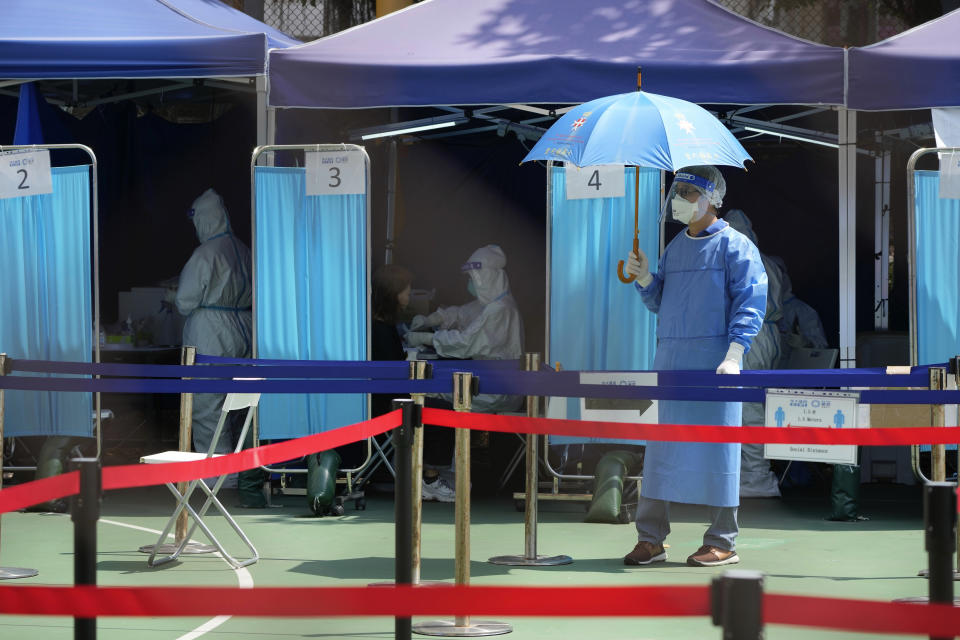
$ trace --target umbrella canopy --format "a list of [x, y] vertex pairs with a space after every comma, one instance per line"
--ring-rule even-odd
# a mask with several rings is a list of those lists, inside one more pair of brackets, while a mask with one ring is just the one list
[[679, 99], [640, 91], [600, 98], [581, 104], [565, 114], [550, 127], [522, 161], [549, 160], [566, 162], [579, 166], [614, 164], [649, 167], [672, 171], [691, 165], [722, 165], [742, 167], [751, 157], [723, 123], [699, 105]]

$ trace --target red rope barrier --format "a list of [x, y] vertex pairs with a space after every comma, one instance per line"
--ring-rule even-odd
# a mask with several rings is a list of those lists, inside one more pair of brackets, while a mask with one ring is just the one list
[[123, 616], [175, 616], [180, 617], [226, 615], [269, 617], [464, 615], [597, 617], [602, 616], [709, 616], [709, 588], [704, 586], [561, 587], [416, 586], [330, 587], [299, 588], [273, 587], [246, 589], [219, 587], [160, 587], [24, 586], [0, 586], [0, 614], [60, 615], [84, 617]]
[[79, 493], [79, 472], [74, 471], [18, 485], [7, 486], [0, 490], [0, 513], [18, 510], [32, 505]]
[[802, 427], [777, 428], [771, 427], [709, 426], [673, 424], [642, 424], [559, 419], [458, 412], [440, 409], [424, 408], [423, 422], [433, 425], [514, 433], [526, 433], [618, 439], [696, 442], [737, 442], [746, 443], [883, 445], [944, 444], [960, 442], [960, 427], [947, 427], [863, 428], [837, 429]]
[[[738, 442], [751, 443], [881, 445], [942, 444], [960, 442], [960, 427], [943, 427], [852, 429], [750, 427], [661, 424], [642, 424], [537, 418], [477, 413], [461, 413], [447, 410], [424, 408], [423, 421], [433, 425], [514, 433], [529, 433], [621, 439], [702, 442]], [[217, 476], [294, 459], [310, 453], [331, 449], [378, 435], [400, 425], [400, 412], [394, 411], [374, 419], [313, 435], [196, 462], [171, 463], [160, 465], [130, 465], [105, 467], [103, 471], [103, 490], [146, 486]], [[0, 514], [57, 498], [76, 494], [79, 481], [74, 473], [0, 489]]]
[[[195, 462], [186, 462], [151, 465], [127, 465], [104, 467], [102, 477], [103, 490], [138, 487], [217, 476], [298, 458], [304, 455], [338, 447], [383, 433], [400, 425], [401, 417], [398, 410], [373, 419], [322, 433]], [[75, 494], [79, 491], [79, 475], [73, 472], [37, 481], [5, 487], [0, 492], [0, 513], [12, 511], [50, 500]]]
[[935, 637], [951, 637], [960, 634], [960, 609], [946, 604], [923, 604], [897, 603], [776, 594], [765, 594], [763, 600], [763, 622], [770, 624], [782, 624], [851, 631], [896, 634], [914, 634]]
[[[225, 615], [256, 617], [424, 616], [479, 615], [523, 617], [698, 616], [710, 615], [710, 594], [707, 586], [563, 587], [424, 586], [321, 587], [300, 588], [270, 587], [243, 589], [224, 587], [173, 587], [15, 586], [0, 585], [0, 614], [77, 616], [86, 618], [115, 616], [178, 617]], [[943, 604], [928, 605], [776, 594], [763, 595], [764, 623], [861, 632], [947, 636], [960, 634], [960, 609]]]

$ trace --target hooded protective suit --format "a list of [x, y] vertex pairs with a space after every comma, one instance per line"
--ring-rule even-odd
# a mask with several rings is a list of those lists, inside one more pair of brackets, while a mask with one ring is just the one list
[[[780, 360], [780, 333], [778, 323], [782, 319], [783, 272], [775, 261], [761, 252], [761, 257], [768, 281], [767, 306], [762, 327], [753, 341], [750, 351], [745, 354], [743, 369], [753, 369], [766, 370], [778, 368]], [[742, 444], [741, 451], [740, 497], [775, 497], [780, 495], [779, 486], [775, 475], [771, 470], [769, 461], [763, 456], [763, 444]], [[744, 235], [756, 246], [757, 238], [750, 220], [742, 210], [734, 209], [726, 213], [723, 218], [732, 227]], [[764, 408], [762, 403], [743, 403], [742, 422], [743, 426], [762, 426], [764, 422]]]
[[[437, 312], [439, 324], [432, 341], [435, 350], [441, 357], [466, 359], [519, 359], [523, 352], [523, 323], [515, 301], [510, 292], [508, 276], [505, 271], [506, 256], [498, 245], [488, 245], [475, 251], [461, 269], [471, 280], [477, 299], [465, 305], [441, 308]], [[523, 398], [519, 396], [481, 394], [472, 399], [473, 410], [480, 412], [517, 411], [522, 404]]]
[[[221, 197], [211, 188], [194, 201], [189, 213], [201, 245], [195, 250], [181, 272], [175, 300], [178, 311], [186, 317], [183, 333], [183, 344], [196, 347], [200, 354], [244, 358], [251, 357], [252, 314], [251, 255], [249, 248], [232, 234], [227, 213]], [[193, 402], [193, 443], [196, 451], [207, 452], [218, 421], [225, 394], [195, 394]], [[226, 427], [216, 448], [218, 454], [233, 450]]]
[[787, 368], [793, 348], [808, 348], [823, 349], [828, 347], [824, 329], [818, 313], [809, 305], [795, 296], [792, 291], [792, 284], [781, 258], [775, 256], [771, 259], [780, 266], [783, 276], [783, 311], [779, 323], [781, 355], [780, 368]]
[[[730, 343], [737, 342], [747, 350], [762, 326], [767, 296], [767, 279], [758, 250], [747, 238], [722, 221], [716, 221], [702, 234], [692, 238], [685, 231], [676, 235], [666, 248], [648, 286], [636, 285], [645, 306], [658, 316], [658, 344], [653, 365], [657, 370], [715, 370], [724, 359]], [[714, 507], [736, 507], [739, 503], [740, 444], [736, 443], [696, 443], [649, 441], [646, 448], [641, 495], [663, 501], [710, 505]], [[659, 420], [666, 424], [741, 425], [741, 403], [731, 402], [660, 401]]]

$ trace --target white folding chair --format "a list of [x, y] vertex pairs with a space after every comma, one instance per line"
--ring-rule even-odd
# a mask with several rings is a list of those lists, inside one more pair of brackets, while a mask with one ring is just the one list
[[[202, 479], [191, 480], [182, 494], [173, 482], [165, 484], [177, 500], [177, 506], [148, 558], [148, 566], [155, 566], [175, 560], [180, 556], [198, 526], [202, 530], [227, 563], [236, 569], [258, 562], [258, 552], [237, 523], [216, 496], [227, 476], [220, 475], [211, 489]], [[167, 451], [142, 457], [140, 461], [147, 464], [198, 461], [221, 455], [214, 452], [230, 411], [247, 408], [247, 413], [234, 453], [241, 450], [256, 407], [260, 398], [260, 393], [231, 393], [226, 395], [218, 422], [207, 453], [175, 451]], [[238, 560], [228, 553], [203, 520], [210, 506], [216, 507], [249, 550], [251, 556], [244, 560]], [[185, 509], [193, 519], [193, 525], [171, 554], [157, 558], [157, 551], [166, 541], [180, 514]], [[208, 495], [200, 511], [195, 511], [189, 504], [190, 496], [198, 486]]]

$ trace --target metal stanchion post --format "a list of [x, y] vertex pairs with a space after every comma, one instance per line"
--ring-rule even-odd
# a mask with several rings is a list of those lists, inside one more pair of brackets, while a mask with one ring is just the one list
[[[412, 584], [421, 584], [422, 496], [423, 456], [424, 431], [422, 421], [422, 411], [425, 396], [421, 393], [412, 393], [411, 397], [414, 403], [419, 408], [416, 412], [417, 421], [413, 435], [412, 498], [412, 533], [413, 537], [412, 554]], [[410, 378], [416, 380], [424, 380], [432, 376], [431, 368], [427, 362], [419, 360], [410, 362]]]
[[[192, 448], [192, 415], [193, 393], [181, 393], [181, 398], [179, 428], [179, 450], [183, 452], [190, 452]], [[143, 553], [152, 554], [155, 546], [158, 554], [171, 554], [177, 551], [187, 534], [188, 524], [188, 514], [186, 508], [179, 513], [175, 528], [175, 539], [173, 543], [143, 545], [138, 550]], [[194, 555], [212, 553], [218, 550], [214, 545], [195, 542], [188, 542], [179, 553], [182, 555], [187, 554]], [[184, 346], [181, 350], [181, 365], [188, 366], [194, 366], [196, 357], [196, 347], [190, 346]], [[179, 482], [176, 489], [182, 494], [187, 490], [187, 482]]]
[[[944, 482], [946, 478], [946, 456], [944, 444], [933, 444], [931, 448], [931, 479], [935, 482]], [[930, 367], [929, 372], [930, 389], [938, 391], [944, 390], [946, 381], [946, 370], [941, 367]], [[943, 427], [945, 423], [944, 405], [939, 404], [931, 406], [931, 427]]]
[[[511, 555], [490, 557], [488, 562], [499, 565], [522, 566], [553, 566], [573, 563], [572, 557], [566, 555], [548, 556], [538, 556], [537, 551], [537, 499], [539, 490], [538, 473], [539, 462], [538, 453], [538, 436], [534, 433], [529, 433], [526, 440], [525, 513], [525, 536], [524, 555]], [[527, 417], [539, 417], [541, 397], [537, 396], [527, 396]], [[525, 353], [525, 371], [538, 371], [540, 367], [540, 353]]]
[[[411, 583], [415, 585], [424, 584], [421, 577], [422, 480], [423, 438], [422, 409], [424, 404], [424, 393], [412, 393], [411, 398], [417, 409], [415, 413], [415, 422], [413, 427], [411, 459], [411, 526], [412, 534]], [[425, 361], [410, 361], [410, 380], [424, 380], [432, 377], [432, 367]], [[395, 583], [389, 582], [373, 582], [370, 586], [388, 586]], [[441, 582], [432, 582], [432, 584], [445, 584]]]
[[[96, 585], [96, 562], [97, 540], [96, 527], [100, 514], [101, 492], [101, 470], [99, 462], [96, 458], [75, 458], [70, 461], [72, 469], [80, 471], [80, 486], [79, 493], [71, 499], [71, 518], [74, 524], [74, 585]], [[75, 618], [75, 640], [94, 640], [96, 636], [96, 618]]]
[[894, 600], [894, 602], [919, 603], [955, 603], [953, 595], [953, 583], [955, 579], [952, 556], [956, 549], [957, 484], [942, 482], [927, 482], [924, 486], [923, 508], [924, 512], [924, 545], [928, 555], [928, 568], [920, 574], [928, 576], [928, 596], [907, 597]]
[[[455, 543], [455, 585], [468, 585], [470, 576], [470, 539], [469, 535], [470, 517], [470, 429], [458, 428], [456, 432], [455, 455], [456, 462]], [[504, 622], [471, 620], [469, 615], [457, 615], [453, 621], [439, 620], [415, 624], [413, 629], [419, 634], [433, 636], [456, 637], [471, 637], [501, 635], [512, 632], [512, 626]], [[475, 392], [473, 386], [474, 378], [470, 372], [457, 372], [453, 374], [454, 381], [453, 398], [454, 409], [459, 412], [469, 412], [471, 408], [471, 398]]]
[[[960, 390], [960, 356], [953, 356], [951, 363], [951, 369], [954, 376], [955, 387]], [[960, 536], [956, 536], [957, 540], [956, 554], [956, 563], [954, 573], [954, 580], [960, 579]], [[960, 473], [960, 444], [957, 444], [958, 473]], [[957, 416], [960, 420], [960, 404], [957, 407]]]
[[[954, 600], [952, 556], [956, 548], [956, 526], [957, 504], [956, 484], [951, 483], [935, 482], [924, 485], [924, 494], [925, 550], [928, 554], [928, 602], [953, 604]], [[931, 640], [943, 640], [943, 637], [931, 637]]]
[[763, 574], [757, 571], [741, 570], [729, 570], [718, 576], [714, 577], [711, 583], [711, 613], [714, 626], [722, 626], [722, 640], [761, 640], [763, 636]]
[[[0, 580], [13, 579], [31, 577], [38, 575], [38, 570], [30, 568], [0, 567]], [[3, 481], [3, 460], [2, 456], [4, 448], [4, 438], [3, 434], [4, 422], [5, 401], [4, 390], [0, 387], [0, 489], [2, 489]], [[9, 365], [9, 361], [5, 353], [0, 353], [0, 376], [6, 375]]]
[[[394, 432], [393, 439], [395, 451], [395, 580], [396, 585], [412, 585], [413, 539], [412, 516], [412, 450], [415, 427], [420, 421], [418, 406], [411, 399], [395, 399], [392, 408], [402, 410], [403, 416], [402, 423]], [[395, 620], [395, 639], [400, 640], [410, 640], [412, 631], [411, 618], [397, 616]]]

